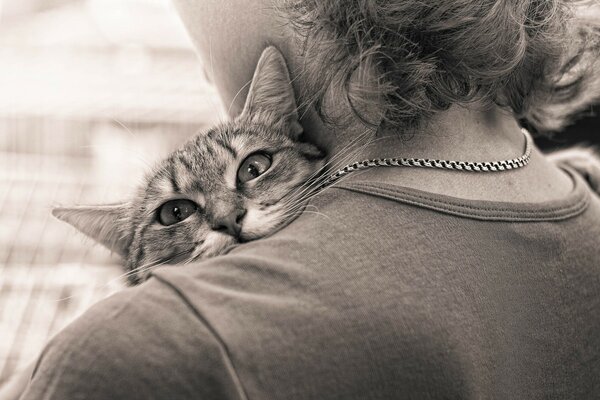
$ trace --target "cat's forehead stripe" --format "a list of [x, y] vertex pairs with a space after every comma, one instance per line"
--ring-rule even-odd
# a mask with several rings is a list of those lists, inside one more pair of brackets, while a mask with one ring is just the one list
[[188, 154], [184, 153], [177, 157], [177, 161], [184, 165], [190, 172], [193, 172], [193, 165], [191, 160], [188, 160], [188, 157], [185, 156]]
[[173, 163], [172, 175], [171, 179], [179, 189], [178, 193], [183, 193], [189, 190], [190, 187], [194, 186], [197, 181], [195, 178], [194, 171], [188, 163], [179, 162], [184, 159], [182, 157]]
[[215, 157], [215, 153], [212, 147], [213, 146], [210, 146], [208, 142], [205, 142], [203, 146], [202, 147], [202, 153], [204, 158], [207, 159], [214, 159]]
[[231, 147], [234, 149], [246, 149], [248, 146], [248, 141], [246, 137], [242, 135], [232, 136], [230, 143], [231, 141]]
[[207, 161], [214, 165], [214, 164], [218, 165], [222, 168], [224, 163], [228, 163], [236, 158], [236, 151], [224, 142], [222, 145], [219, 141], [215, 140], [215, 141], [207, 145], [207, 147], [211, 147], [213, 154], [213, 158]]
[[171, 164], [170, 173], [170, 182], [174, 193], [181, 193], [181, 190], [179, 185], [177, 181], [177, 176], [176, 167], [174, 163]]
[[216, 137], [215, 142], [217, 144], [226, 151], [234, 158], [237, 158], [237, 152], [227, 141], [222, 138], [217, 138]]

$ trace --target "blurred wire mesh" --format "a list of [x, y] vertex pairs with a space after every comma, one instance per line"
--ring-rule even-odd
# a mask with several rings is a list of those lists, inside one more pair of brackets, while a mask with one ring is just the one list
[[203, 71], [176, 17], [164, 0], [97, 0], [75, 1], [53, 0], [0, 1], [0, 383], [34, 359], [50, 336], [94, 302], [121, 287], [119, 260], [50, 216], [53, 205], [86, 204], [116, 201], [125, 197], [156, 158], [163, 156], [201, 128], [211, 124], [223, 114], [214, 90], [204, 79]]

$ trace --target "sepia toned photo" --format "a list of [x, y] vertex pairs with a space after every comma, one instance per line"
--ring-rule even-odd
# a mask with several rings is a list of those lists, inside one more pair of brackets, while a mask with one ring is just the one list
[[593, 0], [0, 0], [0, 400], [59, 399], [266, 399], [600, 399], [600, 2]]

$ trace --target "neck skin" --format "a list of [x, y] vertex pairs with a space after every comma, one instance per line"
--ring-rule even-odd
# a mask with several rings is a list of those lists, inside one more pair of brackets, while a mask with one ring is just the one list
[[[316, 127], [319, 137], [316, 141], [330, 149], [334, 160], [343, 160], [340, 164], [344, 165], [370, 158], [401, 157], [440, 159], [463, 161], [494, 161], [516, 158], [523, 154], [525, 147], [525, 139], [515, 119], [509, 114], [497, 107], [485, 110], [453, 106], [448, 110], [437, 114], [413, 133], [405, 134], [390, 132], [376, 134], [358, 123], [341, 132], [334, 134], [321, 125]], [[390, 168], [378, 167], [352, 173], [345, 178], [346, 182], [361, 181], [376, 181], [466, 199], [511, 202], [539, 202], [558, 199], [568, 194], [572, 188], [572, 182], [564, 173], [546, 160], [538, 150], [534, 148], [530, 164], [521, 169], [495, 173], [472, 173], [457, 171], [417, 168]], [[348, 144], [355, 143], [355, 138], [362, 133], [365, 139], [353, 145], [354, 152], [348, 152]]]

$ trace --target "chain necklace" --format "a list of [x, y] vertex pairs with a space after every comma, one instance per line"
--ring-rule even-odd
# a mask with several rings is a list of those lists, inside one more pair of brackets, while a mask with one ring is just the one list
[[320, 190], [327, 186], [331, 185], [344, 176], [352, 172], [374, 167], [417, 167], [441, 169], [456, 170], [471, 172], [497, 172], [525, 167], [529, 163], [532, 146], [532, 140], [530, 134], [525, 128], [521, 129], [526, 141], [525, 151], [522, 156], [514, 159], [486, 162], [459, 161], [415, 158], [385, 158], [366, 160], [347, 165], [330, 175], [319, 187]]

